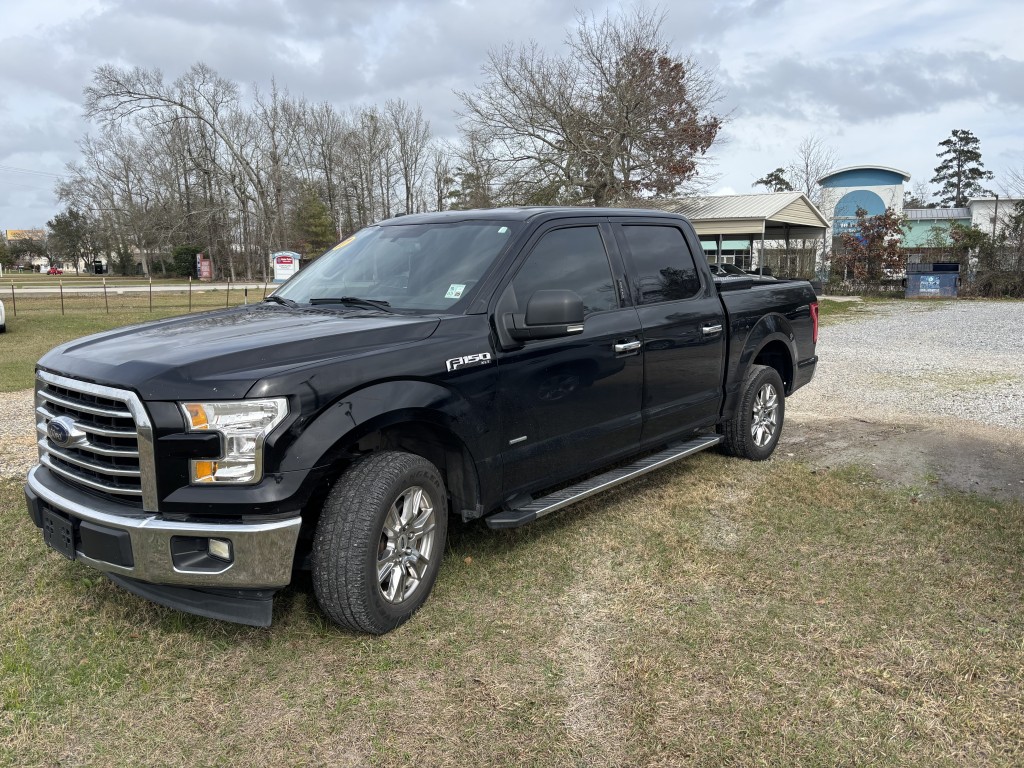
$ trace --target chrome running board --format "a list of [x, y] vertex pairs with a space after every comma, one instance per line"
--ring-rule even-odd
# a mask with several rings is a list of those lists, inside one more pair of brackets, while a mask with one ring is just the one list
[[485, 518], [488, 526], [493, 529], [515, 528], [528, 524], [544, 516], [683, 458], [719, 444], [723, 438], [719, 435], [702, 435], [681, 443], [677, 443], [628, 465], [619, 467], [543, 497], [532, 500], [518, 507], [500, 511]]

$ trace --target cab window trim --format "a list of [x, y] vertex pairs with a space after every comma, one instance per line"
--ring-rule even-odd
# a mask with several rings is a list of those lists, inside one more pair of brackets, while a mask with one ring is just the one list
[[[704, 275], [697, 265], [685, 229], [674, 221], [655, 221], [645, 220], [631, 221], [619, 219], [612, 223], [617, 244], [627, 265], [626, 274], [627, 284], [630, 288], [630, 297], [637, 308], [678, 302], [691, 301], [706, 298], [708, 285]], [[644, 301], [640, 280], [640, 274], [630, 245], [622, 228], [627, 227], [659, 227], [675, 229], [679, 233], [686, 251], [690, 255], [697, 278], [700, 284], [700, 289], [686, 298], [663, 299], [656, 301]]]
[[[500, 296], [511, 287], [544, 238], [552, 232], [570, 229], [590, 228], [596, 230], [601, 241], [612, 289], [612, 293], [616, 306], [591, 312], [585, 314], [585, 318], [611, 312], [620, 311], [630, 305], [624, 306], [623, 299], [617, 286], [617, 280], [628, 279], [622, 272], [622, 268], [616, 271], [612, 250], [618, 250], [618, 243], [614, 241], [610, 242], [604, 227], [608, 223], [606, 218], [593, 217], [588, 219], [575, 219], [570, 222], [566, 221], [553, 222], [540, 227], [527, 242], [523, 255], [512, 264], [508, 273], [508, 278], [495, 293], [495, 305], [500, 300]], [[519, 312], [525, 312], [527, 307], [520, 307]]]

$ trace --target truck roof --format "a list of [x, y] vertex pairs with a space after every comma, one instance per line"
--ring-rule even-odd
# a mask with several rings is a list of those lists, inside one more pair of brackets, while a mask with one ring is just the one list
[[525, 221], [537, 218], [599, 217], [643, 216], [678, 220], [684, 218], [678, 214], [649, 209], [576, 207], [564, 206], [524, 206], [487, 209], [456, 210], [405, 215], [378, 222], [377, 226], [388, 226], [419, 223], [437, 223], [476, 220], [496, 220]]

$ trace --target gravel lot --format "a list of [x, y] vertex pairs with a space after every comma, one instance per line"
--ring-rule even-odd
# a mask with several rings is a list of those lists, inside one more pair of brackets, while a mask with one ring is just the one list
[[946, 423], [955, 420], [1002, 428], [1024, 438], [1024, 302], [920, 302], [902, 301], [878, 306], [872, 316], [822, 327], [817, 350], [821, 360], [814, 381], [786, 404], [791, 413], [862, 417], [890, 421], [912, 420], [927, 423]]
[[[1024, 302], [902, 302], [873, 306], [870, 316], [823, 327], [817, 348], [821, 359], [814, 381], [787, 402], [787, 428], [779, 451], [795, 450], [803, 459], [812, 456], [836, 463], [865, 460], [873, 464], [906, 464], [921, 472], [940, 470], [953, 459], [921, 456], [930, 443], [953, 457], [969, 452], [979, 465], [973, 470], [957, 465], [967, 489], [992, 490], [1024, 488], [1024, 471], [1019, 457], [1024, 436]], [[36, 459], [32, 391], [0, 394], [0, 477], [23, 477]], [[887, 442], [889, 450], [863, 452]], [[911, 478], [894, 475], [894, 479], [908, 482]]]
[[33, 390], [25, 390], [20, 392], [0, 393], [0, 478], [24, 477], [35, 462], [37, 455], [35, 433]]

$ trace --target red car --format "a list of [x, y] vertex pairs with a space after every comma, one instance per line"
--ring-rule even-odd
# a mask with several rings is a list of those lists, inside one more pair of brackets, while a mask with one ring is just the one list
[[63, 270], [59, 268], [55, 267], [50, 267], [46, 274], [51, 275], [63, 275]]

